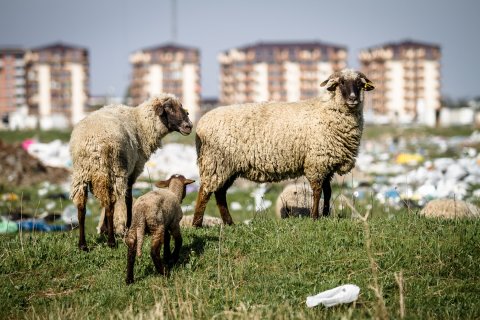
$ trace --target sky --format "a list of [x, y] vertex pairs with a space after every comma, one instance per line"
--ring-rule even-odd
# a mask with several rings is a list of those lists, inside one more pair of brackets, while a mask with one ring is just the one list
[[[201, 53], [202, 97], [217, 97], [219, 93], [219, 65], [217, 57], [220, 52], [260, 41], [321, 41], [348, 47], [348, 67], [359, 68], [358, 54], [361, 49], [407, 39], [438, 44], [442, 50], [442, 95], [456, 99], [480, 96], [480, 35], [480, 1], [474, 0], [365, 0], [359, 1], [283, 0], [176, 0], [177, 23], [176, 43], [199, 48]], [[131, 53], [140, 49], [174, 41], [172, 29], [172, 0], [0, 0], [0, 47], [13, 46], [28, 48], [46, 45], [59, 41], [88, 48], [90, 56], [90, 90], [92, 95], [105, 95], [124, 96], [130, 79], [131, 69], [128, 58]]]

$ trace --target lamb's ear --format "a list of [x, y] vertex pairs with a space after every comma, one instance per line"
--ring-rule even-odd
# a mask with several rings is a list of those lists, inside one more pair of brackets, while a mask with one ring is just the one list
[[189, 179], [185, 179], [183, 183], [185, 184], [183, 185], [187, 185], [195, 182], [195, 180]]
[[156, 181], [155, 186], [159, 188], [167, 188], [169, 187], [170, 179], [166, 180]]
[[333, 91], [335, 90], [337, 85], [338, 85], [338, 80], [340, 80], [336, 77], [334, 78], [330, 78], [321, 83], [320, 86], [323, 87], [325, 86], [328, 91]]
[[366, 91], [370, 91], [374, 89], [375, 88], [373, 84], [363, 73], [359, 72], [360, 78], [364, 85], [363, 89]]

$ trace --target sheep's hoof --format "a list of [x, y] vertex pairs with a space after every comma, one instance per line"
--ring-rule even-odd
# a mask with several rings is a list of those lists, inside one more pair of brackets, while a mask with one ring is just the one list
[[78, 247], [81, 251], [88, 252], [90, 251], [87, 245], [85, 244], [79, 244]]
[[133, 278], [126, 278], [126, 284], [129, 285], [134, 283], [134, 282]]
[[110, 248], [117, 248], [117, 243], [116, 241], [110, 242], [112, 241], [108, 241], [107, 244]]

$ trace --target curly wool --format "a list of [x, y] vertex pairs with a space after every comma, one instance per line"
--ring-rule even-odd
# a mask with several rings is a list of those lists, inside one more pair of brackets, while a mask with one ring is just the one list
[[[312, 207], [312, 203], [313, 195], [311, 188], [306, 184], [288, 184], [282, 191], [277, 198], [276, 203], [276, 209], [275, 211], [278, 218], [296, 217], [303, 216], [310, 216], [310, 211]], [[324, 206], [322, 199], [320, 202], [320, 207]]]
[[354, 110], [349, 110], [338, 91], [329, 93], [328, 101], [321, 97], [303, 101], [290, 103], [282, 102], [254, 103], [216, 108], [203, 116], [197, 126], [197, 150], [201, 181], [205, 192], [215, 192], [231, 177], [243, 177], [256, 182], [275, 182], [305, 175], [310, 181], [315, 180], [322, 181], [328, 173], [335, 172], [342, 175], [347, 173], [354, 167], [363, 129], [363, 105]]
[[123, 212], [114, 214], [116, 232], [123, 232], [116, 227], [126, 222], [126, 206], [121, 204], [125, 196], [129, 177], [135, 181], [143, 170], [145, 163], [153, 152], [161, 146], [161, 140], [169, 131], [155, 113], [155, 107], [160, 105], [169, 99], [176, 99], [173, 95], [163, 94], [151, 98], [140, 105], [134, 108], [123, 105], [109, 105], [94, 112], [77, 124], [72, 132], [70, 142], [70, 152], [72, 157], [73, 169], [71, 188], [71, 199], [77, 205], [83, 202], [87, 195], [87, 186], [104, 207], [113, 202], [118, 201], [115, 209], [119, 208]]
[[420, 215], [431, 218], [445, 218], [449, 219], [460, 218], [480, 218], [480, 208], [473, 204], [461, 200], [451, 199], [435, 199], [428, 202], [426, 206], [420, 211]]

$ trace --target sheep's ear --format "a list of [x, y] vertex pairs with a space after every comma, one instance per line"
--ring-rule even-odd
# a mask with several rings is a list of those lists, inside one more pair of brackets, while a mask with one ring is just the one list
[[321, 87], [323, 87], [325, 86], [328, 91], [334, 91], [336, 88], [338, 84], [338, 78], [329, 78], [320, 84]]
[[159, 104], [155, 106], [155, 111], [156, 115], [160, 116], [165, 112], [164, 108], [164, 104]]
[[189, 179], [185, 179], [184, 181], [184, 185], [187, 185], [195, 182], [195, 180]]
[[365, 84], [364, 85], [363, 89], [366, 91], [370, 91], [374, 89], [375, 88], [373, 84], [363, 73], [359, 72], [361, 81]]
[[161, 188], [167, 188], [169, 187], [170, 179], [167, 180], [157, 181], [155, 184], [156, 187]]
[[366, 84], [365, 82], [364, 89], [366, 91], [370, 91], [374, 89], [375, 88], [372, 84], [371, 82], [367, 82]]

